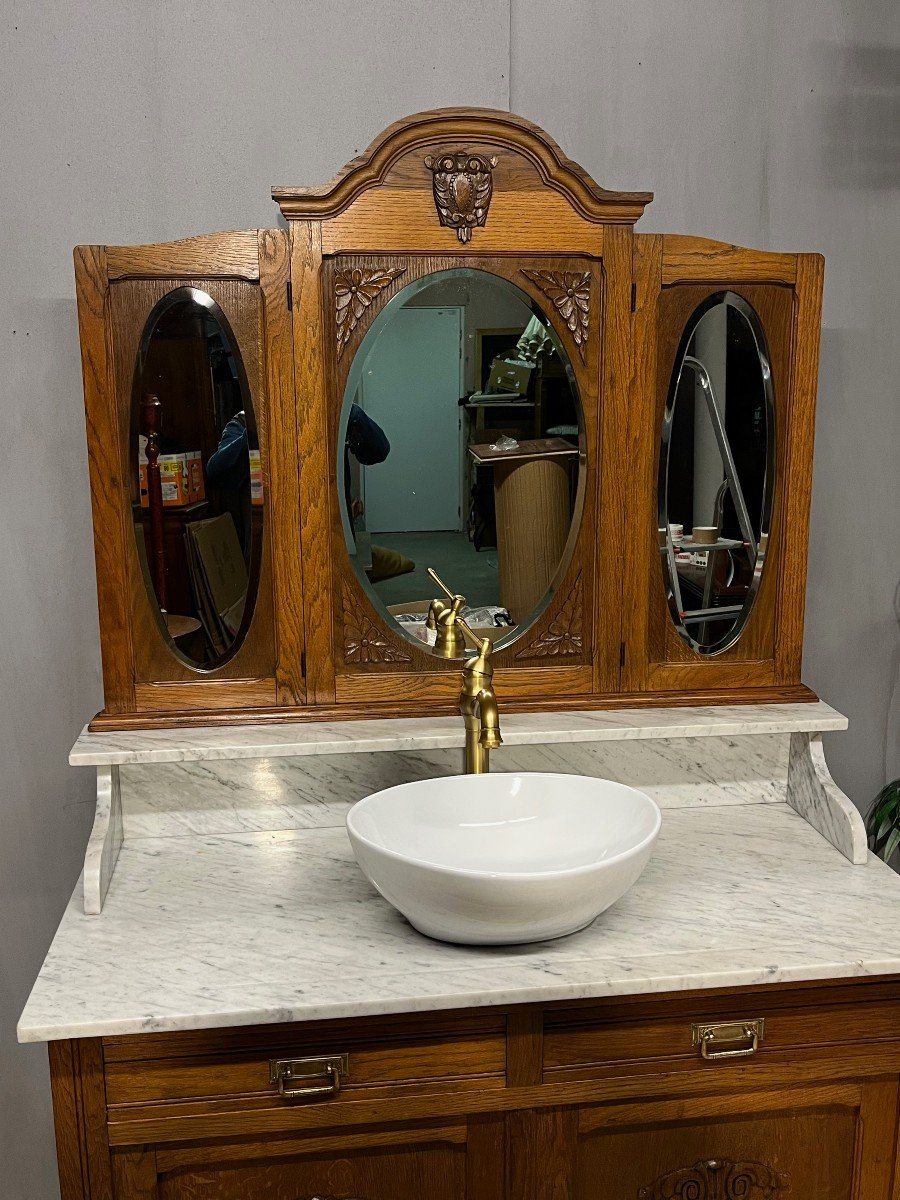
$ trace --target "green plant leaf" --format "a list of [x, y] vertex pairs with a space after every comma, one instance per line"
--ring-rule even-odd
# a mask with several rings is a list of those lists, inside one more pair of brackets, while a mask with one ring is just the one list
[[900, 845], [900, 829], [894, 829], [887, 840], [883, 851], [881, 855], [885, 862], [889, 861], [894, 853]]

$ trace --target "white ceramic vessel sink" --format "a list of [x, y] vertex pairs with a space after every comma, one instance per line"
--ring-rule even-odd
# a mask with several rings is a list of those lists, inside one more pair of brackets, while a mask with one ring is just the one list
[[441, 940], [466, 944], [511, 944], [557, 938], [586, 926], [634, 885], [648, 861], [661, 824], [660, 810], [647, 795], [619, 783], [574, 775], [547, 773], [499, 773], [430, 779], [395, 786], [373, 794], [356, 804], [347, 815], [347, 829], [358, 863], [375, 888], [422, 933]]

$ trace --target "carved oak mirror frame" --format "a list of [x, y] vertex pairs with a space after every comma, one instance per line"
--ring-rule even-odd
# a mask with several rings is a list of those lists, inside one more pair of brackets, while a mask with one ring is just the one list
[[[378, 315], [408, 283], [438, 271], [472, 266], [510, 282], [545, 314], [571, 363], [581, 407], [584, 459], [576, 517], [545, 608], [520, 636], [497, 644], [495, 680], [505, 709], [571, 709], [623, 705], [811, 699], [800, 678], [823, 261], [819, 255], [763, 252], [681, 235], [635, 234], [633, 227], [652, 195], [603, 190], [543, 132], [521, 117], [485, 109], [444, 109], [398, 121], [325, 187], [273, 189], [289, 228], [203, 235], [162, 245], [78, 247], [75, 259], [91, 479], [105, 706], [92, 728], [450, 712], [456, 705], [459, 663], [437, 659], [396, 632], [375, 608], [351, 564], [341, 522], [337, 445], [345, 386], [353, 357]], [[245, 366], [260, 434], [265, 518], [257, 602], [242, 645], [228, 660], [201, 670], [180, 659], [163, 637], [144, 585], [133, 531], [130, 408], [135, 355], [148, 314], [164, 295], [186, 285], [208, 292], [226, 315]], [[709, 296], [729, 289], [758, 313], [771, 354], [776, 436], [772, 524], [758, 596], [739, 638], [713, 660], [692, 650], [672, 624], [660, 570], [656, 497], [661, 431], [669, 379], [686, 320]]]
[[615, 193], [599, 188], [548, 136], [525, 120], [492, 110], [446, 109], [396, 123], [330, 183], [321, 189], [275, 188], [272, 193], [291, 226], [296, 388], [301, 434], [301, 492], [308, 691], [310, 699], [339, 704], [451, 702], [457, 690], [458, 664], [438, 660], [394, 632], [377, 612], [354, 574], [342, 536], [336, 473], [338, 429], [346, 379], [356, 350], [380, 310], [409, 282], [436, 271], [467, 266], [507, 279], [531, 297], [550, 319], [572, 362], [583, 411], [586, 461], [580, 522], [576, 521], [545, 612], [520, 637], [495, 653], [496, 677], [507, 702], [584, 696], [618, 689], [621, 579], [615, 542], [620, 520], [620, 485], [627, 420], [632, 227], [651, 198], [649, 193]]

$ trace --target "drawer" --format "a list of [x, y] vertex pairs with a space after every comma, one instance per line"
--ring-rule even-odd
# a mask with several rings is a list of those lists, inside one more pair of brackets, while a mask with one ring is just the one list
[[883, 1057], [885, 1070], [900, 1066], [900, 1002], [875, 999], [867, 1003], [803, 1004], [803, 993], [793, 994], [788, 1001], [774, 999], [772, 993], [754, 996], [752, 992], [742, 996], [681, 998], [661, 1004], [640, 1003], [545, 1012], [542, 1059], [544, 1082], [603, 1078], [683, 1069], [716, 1068], [753, 1062], [786, 1063], [827, 1055], [833, 1061], [853, 1055], [891, 1055], [898, 1063], [890, 1068]]
[[[104, 1038], [104, 1063], [107, 1105], [111, 1120], [134, 1116], [134, 1107], [152, 1105], [157, 1117], [164, 1115], [159, 1106], [196, 1113], [200, 1101], [217, 1108], [307, 1107], [315, 1104], [385, 1099], [434, 1092], [505, 1086], [505, 1022], [502, 1016], [461, 1015], [451, 1019], [391, 1018], [228, 1030], [224, 1031]], [[301, 1062], [284, 1081], [280, 1092], [273, 1065]], [[337, 1068], [338, 1078], [327, 1070], [330, 1062]]]

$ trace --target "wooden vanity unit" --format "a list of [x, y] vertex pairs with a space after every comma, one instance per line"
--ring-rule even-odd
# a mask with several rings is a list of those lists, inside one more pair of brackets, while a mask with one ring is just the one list
[[[63, 1200], [311, 1200], [315, 1197], [361, 1200], [430, 1197], [446, 1200], [589, 1200], [598, 1194], [613, 1200], [770, 1200], [889, 1200], [894, 1180], [900, 1064], [900, 985], [873, 981], [846, 986], [779, 987], [561, 1005], [531, 1006], [220, 1031], [98, 1038], [50, 1045]], [[309, 1075], [287, 1085], [297, 1096], [283, 1097], [270, 1079], [274, 1063], [313, 1058]], [[340, 1090], [327, 1068], [340, 1062]], [[751, 1050], [756, 1029], [764, 1031], [757, 1051]], [[304, 1090], [330, 1093], [304, 1100]]]
[[[288, 228], [204, 235], [164, 245], [80, 246], [75, 252], [106, 702], [69, 761], [98, 770], [98, 805], [84, 872], [18, 1028], [23, 1041], [49, 1041], [62, 1200], [900, 1200], [900, 882], [867, 852], [861, 817], [828, 775], [819, 734], [847, 726], [801, 682], [801, 657], [823, 261], [819, 254], [769, 253], [687, 236], [634, 233], [650, 193], [604, 190], [528, 120], [487, 109], [442, 109], [397, 122], [325, 187], [273, 189]], [[433, 649], [434, 590], [423, 572], [445, 553], [463, 578], [445, 576], [489, 625], [504, 747], [492, 747], [494, 769], [578, 772], [644, 787], [664, 809], [660, 839], [643, 877], [594, 924], [564, 940], [514, 947], [452, 947], [421, 937], [374, 892], [354, 863], [343, 827], [348, 805], [380, 787], [457, 771], [463, 731], [456, 709], [461, 662]], [[552, 473], [493, 511], [494, 474], [508, 489], [511, 442], [541, 449]], [[553, 527], [530, 557], [521, 540], [550, 519]], [[515, 588], [495, 562], [517, 545]]]

